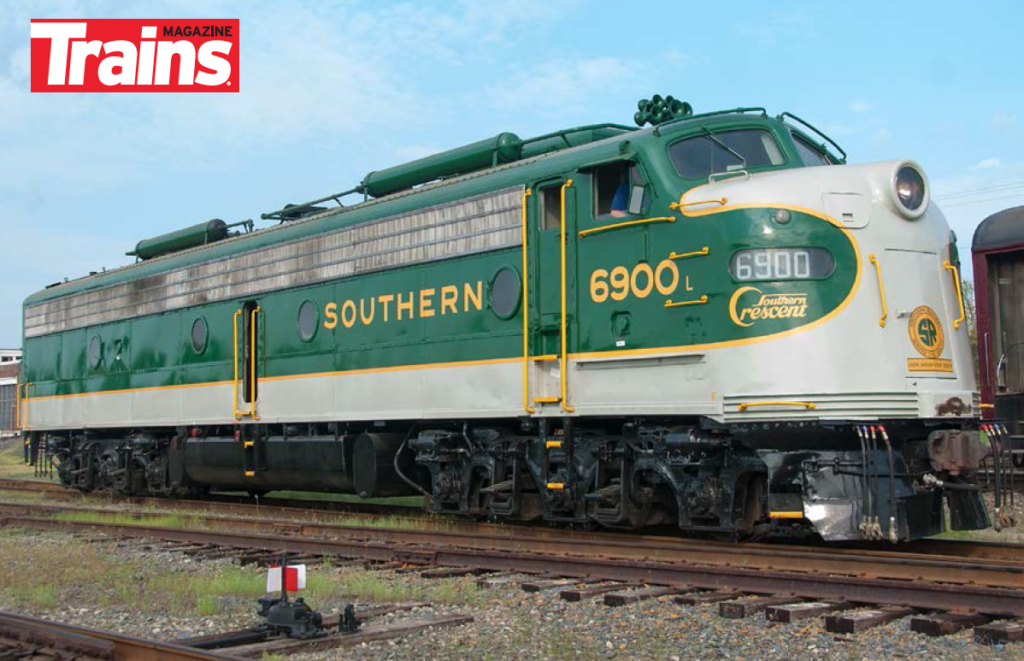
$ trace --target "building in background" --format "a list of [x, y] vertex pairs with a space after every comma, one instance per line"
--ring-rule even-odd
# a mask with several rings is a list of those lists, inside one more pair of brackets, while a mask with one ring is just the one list
[[17, 391], [19, 381], [21, 354], [21, 349], [16, 350], [0, 349], [0, 438], [16, 435], [18, 433], [16, 421], [16, 413]]

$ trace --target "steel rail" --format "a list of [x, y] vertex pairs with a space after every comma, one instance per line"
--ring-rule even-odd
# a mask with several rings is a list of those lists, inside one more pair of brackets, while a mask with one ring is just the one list
[[71, 645], [88, 645], [92, 641], [103, 641], [113, 645], [113, 659], [129, 659], [133, 661], [242, 661], [242, 657], [211, 651], [188, 647], [178, 644], [148, 639], [130, 635], [6, 612], [0, 612], [0, 629], [22, 632], [29, 636], [36, 636], [46, 640], [48, 646], [60, 646], [62, 642]]
[[[124, 496], [107, 492], [82, 493], [53, 483], [19, 479], [0, 478], [0, 491], [42, 491], [62, 499], [99, 502], [112, 505], [123, 504], [197, 513], [211, 512], [255, 517], [304, 518], [318, 519], [329, 516], [376, 521], [383, 515], [402, 520], [422, 522], [425, 528], [444, 528], [482, 534], [508, 534], [514, 530], [516, 535], [552, 536], [573, 540], [580, 539], [617, 541], [633, 544], [655, 541], [670, 544], [696, 544], [713, 549], [728, 549], [740, 546], [746, 549], [760, 549], [783, 553], [800, 553], [810, 548], [836, 555], [890, 553], [899, 557], [922, 556], [947, 556], [946, 560], [961, 559], [981, 559], [1024, 563], [1024, 544], [996, 541], [979, 541], [952, 539], [922, 539], [893, 545], [887, 542], [855, 543], [810, 546], [779, 543], [727, 542], [680, 537], [672, 532], [655, 533], [585, 532], [568, 528], [512, 522], [495, 523], [470, 521], [465, 519], [427, 514], [415, 506], [297, 499], [263, 498], [254, 503], [251, 497], [217, 493], [203, 499]], [[6, 503], [11, 506], [24, 503]]]
[[415, 564], [453, 566], [486, 570], [552, 574], [582, 578], [716, 589], [726, 588], [757, 594], [782, 594], [814, 599], [847, 601], [868, 604], [888, 604], [940, 610], [971, 611], [1007, 617], [1024, 617], [1024, 589], [965, 583], [948, 583], [917, 579], [894, 580], [870, 575], [839, 575], [823, 571], [805, 558], [799, 561], [802, 570], [737, 566], [735, 562], [706, 563], [707, 557], [675, 557], [654, 555], [645, 558], [580, 555], [578, 549], [557, 552], [548, 545], [529, 544], [525, 550], [497, 546], [473, 548], [447, 544], [453, 541], [435, 533], [418, 533], [401, 540], [402, 533], [413, 532], [366, 529], [362, 537], [338, 538], [313, 538], [257, 532], [236, 532], [64, 521], [34, 517], [12, 516], [0, 520], [0, 524], [42, 530], [102, 532], [123, 538], [143, 538], [290, 553], [328, 555]]
[[[962, 558], [899, 552], [744, 544], [727, 544], [694, 540], [595, 533], [582, 533], [553, 529], [503, 527], [491, 524], [450, 529], [443, 520], [418, 528], [367, 526], [325, 522], [208, 515], [193, 512], [192, 520], [208, 529], [292, 535], [310, 539], [347, 540], [400, 544], [456, 546], [463, 548], [501, 549], [511, 552], [536, 552], [558, 555], [566, 554], [643, 560], [658, 559], [673, 562], [694, 562], [760, 569], [833, 573], [837, 575], [869, 575], [896, 580], [922, 580], [959, 584], [967, 583], [1024, 589], [1024, 557], [1013, 560], [980, 558], [968, 560]], [[122, 512], [92, 507], [0, 502], [0, 513], [7, 513], [10, 517], [58, 514], [62, 512], [83, 512], [96, 515], [130, 514], [142, 524], [165, 515], [153, 512]]]

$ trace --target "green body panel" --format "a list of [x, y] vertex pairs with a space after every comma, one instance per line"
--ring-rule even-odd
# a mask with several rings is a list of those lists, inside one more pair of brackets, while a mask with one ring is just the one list
[[144, 260], [179, 251], [197, 247], [227, 238], [228, 232], [228, 225], [223, 221], [216, 218], [207, 222], [198, 224], [138, 242], [134, 250], [127, 254], [136, 256]]
[[[512, 186], [540, 187], [572, 178], [566, 201], [566, 270], [568, 351], [587, 353], [734, 342], [765, 337], [815, 321], [837, 309], [851, 292], [857, 277], [856, 251], [844, 232], [821, 218], [795, 211], [791, 222], [771, 239], [765, 233], [772, 209], [745, 208], [692, 218], [668, 211], [668, 204], [696, 183], [680, 180], [669, 161], [665, 147], [683, 135], [696, 134], [706, 125], [766, 128], [774, 132], [791, 168], [802, 165], [783, 124], [766, 118], [725, 115], [690, 125], [684, 122], [666, 128], [629, 133], [436, 184], [75, 281], [33, 294], [25, 305], [146, 276]], [[33, 383], [31, 397], [230, 381], [234, 370], [233, 315], [246, 300], [255, 300], [260, 307], [259, 378], [443, 363], [516, 358], [522, 354], [522, 310], [505, 320], [488, 308], [489, 281], [501, 266], [521, 271], [521, 251], [517, 248], [392, 269], [298, 288], [268, 292], [252, 298], [210, 304], [25, 340], [23, 367], [26, 381]], [[745, 327], [730, 321], [731, 296], [741, 285], [729, 276], [728, 262], [735, 249], [763, 246], [828, 247], [837, 263], [833, 274], [824, 281], [806, 281], [806, 316], [763, 320]], [[561, 315], [559, 230], [540, 230], [537, 224], [538, 194], [528, 197], [531, 355], [554, 354], [559, 350]], [[639, 167], [648, 188], [641, 217], [673, 215], [675, 222], [643, 224], [580, 237], [577, 232], [626, 219], [594, 218], [591, 166], [628, 158]], [[679, 274], [677, 287], [668, 295], [655, 288], [641, 298], [632, 290], [621, 300], [593, 301], [590, 284], [595, 269], [658, 267], [672, 253], [699, 251], [707, 245], [708, 255], [672, 261]], [[297, 310], [309, 299], [318, 310], [317, 331], [309, 341], [299, 339]], [[205, 350], [198, 354], [192, 349], [190, 329], [198, 316], [206, 320], [210, 334]], [[86, 348], [94, 335], [103, 340], [103, 359], [96, 369], [89, 367]], [[413, 312], [398, 318], [397, 299], [390, 302], [385, 323], [383, 298], [392, 295], [413, 302]], [[455, 311], [440, 304], [444, 287], [458, 289]], [[766, 295], [793, 289], [792, 284], [753, 283]], [[708, 296], [707, 304], [667, 308], [665, 302]], [[636, 283], [641, 291], [646, 283], [641, 273]]]

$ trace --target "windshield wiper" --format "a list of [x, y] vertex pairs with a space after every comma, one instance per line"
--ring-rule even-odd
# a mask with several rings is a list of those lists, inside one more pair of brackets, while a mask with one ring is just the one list
[[705, 126], [701, 128], [707, 133], [707, 137], [722, 148], [730, 153], [738, 159], [741, 163], [742, 168], [746, 168], [747, 160], [742, 155], [731, 148], [717, 138], [715, 136], [712, 131]]

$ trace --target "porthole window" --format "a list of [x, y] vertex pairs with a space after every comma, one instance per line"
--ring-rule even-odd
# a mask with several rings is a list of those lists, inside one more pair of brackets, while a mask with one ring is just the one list
[[191, 344], [193, 351], [197, 354], [202, 354], [206, 348], [208, 340], [208, 329], [207, 324], [204, 318], [201, 317], [194, 320], [191, 329]]
[[498, 317], [509, 320], [518, 310], [522, 293], [521, 282], [518, 272], [513, 268], [506, 266], [498, 270], [491, 281], [489, 291], [491, 308]]
[[318, 311], [316, 306], [312, 301], [306, 300], [300, 305], [297, 322], [297, 329], [300, 339], [305, 342], [311, 341], [316, 334], [318, 322]]
[[94, 369], [98, 368], [102, 359], [102, 349], [103, 347], [101, 339], [97, 336], [93, 336], [89, 342], [88, 351], [88, 358], [90, 368]]

